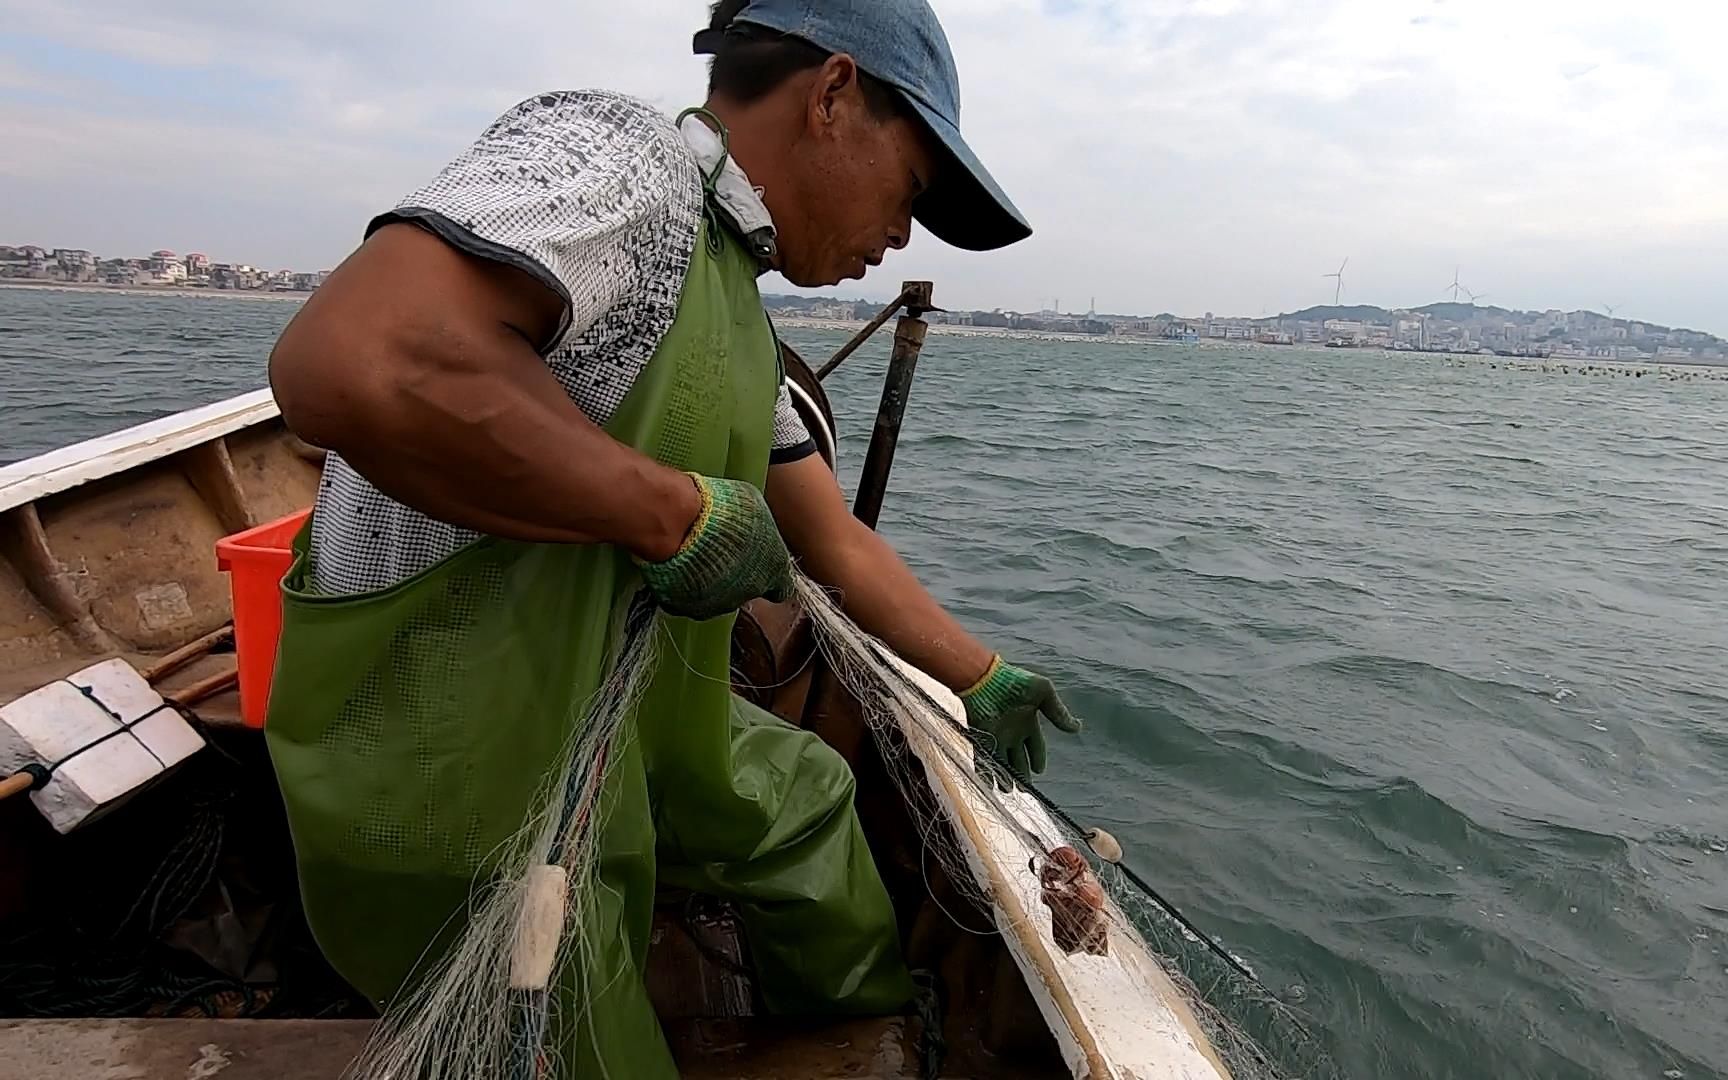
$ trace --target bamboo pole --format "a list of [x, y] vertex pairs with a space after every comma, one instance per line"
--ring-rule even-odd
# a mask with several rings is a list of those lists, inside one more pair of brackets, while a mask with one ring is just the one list
[[19, 772], [0, 780], [0, 800], [30, 791], [35, 786], [37, 778], [28, 772]]
[[188, 708], [237, 684], [238, 680], [238, 667], [208, 677], [179, 690], [163, 695], [164, 700], [180, 708]]
[[164, 677], [177, 671], [208, 652], [233, 634], [234, 629], [231, 623], [166, 654], [148, 667], [140, 669], [140, 673], [147, 682], [154, 684]]

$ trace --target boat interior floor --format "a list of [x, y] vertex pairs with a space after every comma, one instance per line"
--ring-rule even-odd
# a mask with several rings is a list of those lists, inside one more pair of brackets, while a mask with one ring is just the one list
[[[31, 1080], [124, 1080], [219, 1077], [223, 1080], [332, 1080], [340, 1075], [363, 1043], [370, 1021], [294, 1020], [146, 1019], [0, 1020], [0, 1059], [28, 1065]], [[918, 1080], [923, 1074], [908, 1020], [893, 1018], [858, 1019], [811, 1026], [756, 1018], [739, 1020], [694, 1019], [664, 1024], [683, 1076], [690, 1080], [835, 1080], [867, 1077], [885, 1080]], [[940, 1075], [957, 1080], [972, 1075], [948, 1068]]]
[[[0, 1032], [0, 1074], [48, 1079], [338, 1077], [372, 1023], [370, 1012], [321, 960], [301, 913], [290, 838], [261, 733], [240, 723], [232, 639], [214, 644], [158, 683], [164, 694], [182, 693], [212, 746], [111, 814], [66, 836], [56, 835], [25, 798], [0, 805], [0, 1009]], [[311, 504], [319, 475], [275, 420], [0, 511], [0, 702], [115, 654], [145, 667], [196, 645], [230, 621], [229, 584], [212, 554], [218, 538]], [[907, 963], [938, 989], [943, 1076], [1013, 1079], [1067, 1075], [1056, 1039], [973, 883], [952, 881], [932, 845], [959, 850], [923, 776], [891, 778], [851, 699], [815, 674], [814, 645], [793, 606], [758, 604], [748, 608], [734, 636], [735, 687], [758, 704], [815, 731], [852, 763], [863, 830], [895, 908]], [[662, 893], [650, 952], [649, 989], [686, 1076], [705, 1078], [915, 1077], [923, 1075], [930, 1008], [917, 1015], [800, 1025], [760, 1014], [742, 938], [724, 905]]]

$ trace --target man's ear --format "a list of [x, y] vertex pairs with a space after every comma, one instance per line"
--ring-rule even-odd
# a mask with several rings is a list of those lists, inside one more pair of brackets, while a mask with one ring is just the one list
[[821, 66], [811, 84], [807, 119], [813, 130], [824, 130], [834, 123], [839, 110], [839, 102], [857, 87], [859, 74], [855, 60], [848, 54], [841, 53], [830, 56]]

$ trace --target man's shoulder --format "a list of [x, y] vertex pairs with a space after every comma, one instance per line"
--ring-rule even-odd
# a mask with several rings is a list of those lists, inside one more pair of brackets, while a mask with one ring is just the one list
[[600, 89], [548, 90], [523, 99], [493, 122], [481, 141], [514, 145], [537, 156], [551, 152], [568, 160], [596, 164], [632, 162], [661, 166], [679, 173], [696, 174], [696, 164], [673, 119], [651, 104], [625, 94]]
[[[409, 216], [438, 215], [490, 242], [521, 251], [549, 233], [618, 233], [623, 226], [640, 226], [653, 234], [670, 220], [693, 241], [700, 212], [702, 181], [699, 166], [672, 119], [647, 102], [605, 90], [545, 90], [523, 100], [496, 118], [472, 144], [445, 165], [431, 181], [403, 197], [392, 212], [374, 220], [371, 228]], [[555, 251], [534, 251], [530, 256], [555, 271]]]

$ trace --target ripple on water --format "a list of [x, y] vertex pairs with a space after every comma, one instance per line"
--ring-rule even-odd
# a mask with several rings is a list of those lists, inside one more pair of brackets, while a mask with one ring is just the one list
[[[1081, 738], [1052, 737], [1051, 794], [1119, 834], [1134, 866], [1276, 987], [1302, 986], [1301, 1007], [1346, 1075], [1369, 1077], [1728, 1076], [1728, 958], [1728, 834], [1728, 668], [1721, 661], [1728, 522], [1728, 384], [1710, 379], [1607, 379], [1519, 366], [1363, 353], [1194, 349], [932, 337], [911, 404], [882, 526], [955, 613], [1014, 659], [1050, 672], [1088, 726]], [[0, 461], [262, 386], [268, 348], [295, 305], [218, 299], [0, 293]], [[887, 350], [870, 344], [832, 380], [848, 485], [864, 455]], [[836, 347], [845, 335], [786, 331], [807, 358]]]

